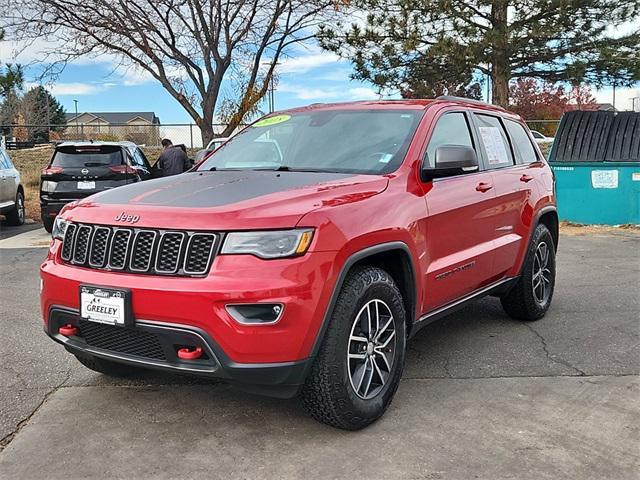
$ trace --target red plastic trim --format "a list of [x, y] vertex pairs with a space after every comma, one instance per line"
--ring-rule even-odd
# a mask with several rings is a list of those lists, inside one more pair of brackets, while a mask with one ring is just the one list
[[68, 337], [71, 336], [76, 336], [78, 333], [78, 329], [74, 326], [70, 324], [66, 324], [60, 327], [59, 328], [59, 333], [63, 335]]
[[179, 349], [177, 353], [179, 358], [185, 360], [193, 360], [197, 359], [201, 357], [203, 352], [201, 347], [196, 347], [193, 351], [187, 348], [183, 348]]

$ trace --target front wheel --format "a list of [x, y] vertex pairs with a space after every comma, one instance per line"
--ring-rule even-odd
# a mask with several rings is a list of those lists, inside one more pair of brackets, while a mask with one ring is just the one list
[[6, 215], [7, 223], [13, 226], [19, 226], [24, 224], [25, 218], [25, 205], [24, 194], [19, 190], [16, 195], [15, 204], [14, 208]]
[[547, 227], [543, 224], [539, 224], [533, 234], [519, 280], [509, 292], [501, 297], [501, 303], [506, 313], [512, 318], [522, 320], [531, 321], [541, 319], [546, 313], [552, 300], [555, 284], [555, 248], [553, 238]]
[[51, 217], [43, 215], [41, 217], [43, 224], [44, 229], [49, 233], [53, 233], [52, 232], [55, 219]]
[[382, 416], [390, 404], [399, 384], [405, 360], [405, 312], [402, 296], [394, 281], [386, 271], [376, 267], [359, 267], [348, 274], [338, 298], [322, 345], [301, 393], [303, 405], [313, 418], [329, 425], [348, 430], [362, 429]]

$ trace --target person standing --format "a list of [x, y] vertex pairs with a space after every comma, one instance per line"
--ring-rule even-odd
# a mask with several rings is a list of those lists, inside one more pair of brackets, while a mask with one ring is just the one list
[[190, 169], [191, 165], [187, 155], [183, 149], [172, 144], [171, 140], [165, 138], [161, 142], [164, 149], [158, 160], [160, 167], [162, 170], [162, 176], [164, 177], [176, 175], [184, 172]]

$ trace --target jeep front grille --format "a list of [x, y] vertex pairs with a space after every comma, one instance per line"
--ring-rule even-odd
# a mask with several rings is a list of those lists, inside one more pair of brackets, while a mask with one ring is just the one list
[[126, 228], [70, 223], [67, 227], [61, 250], [61, 257], [64, 262], [90, 268], [148, 274], [191, 276], [201, 276], [208, 273], [219, 243], [219, 235], [214, 233], [162, 230], [139, 228]]

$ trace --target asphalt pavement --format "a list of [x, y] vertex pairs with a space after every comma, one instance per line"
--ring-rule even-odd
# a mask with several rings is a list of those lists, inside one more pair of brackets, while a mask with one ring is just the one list
[[[410, 343], [404, 377], [392, 406], [380, 421], [361, 432], [343, 432], [317, 423], [307, 417], [295, 400], [284, 401], [249, 395], [222, 383], [156, 373], [145, 374], [129, 380], [114, 380], [89, 371], [42, 333], [38, 296], [38, 266], [47, 252], [38, 233], [20, 237], [23, 231], [5, 232], [0, 238], [0, 479], [71, 478], [301, 478], [512, 479], [638, 479], [640, 470], [640, 234], [633, 232], [561, 236], [556, 293], [547, 317], [531, 324], [509, 320], [496, 299], [487, 298], [423, 329]], [[14, 249], [16, 240], [32, 247]]]

